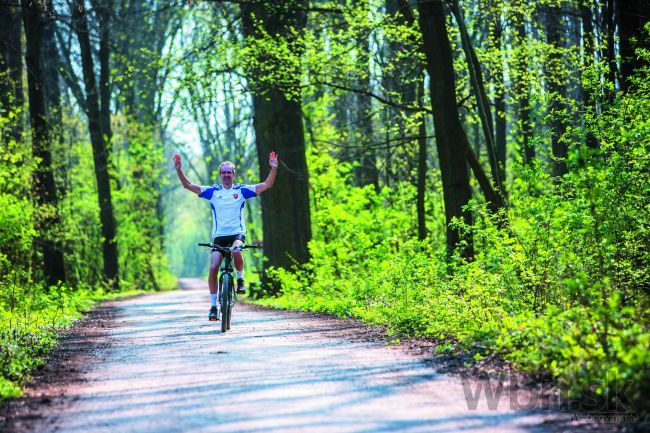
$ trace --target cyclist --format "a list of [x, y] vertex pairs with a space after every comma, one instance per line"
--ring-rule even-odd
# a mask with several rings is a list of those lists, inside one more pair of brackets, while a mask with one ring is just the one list
[[[269, 156], [270, 173], [265, 181], [254, 185], [244, 185], [233, 183], [236, 176], [235, 165], [229, 161], [222, 162], [219, 167], [221, 181], [221, 185], [203, 186], [193, 184], [182, 171], [181, 157], [177, 153], [173, 157], [174, 163], [179, 179], [184, 187], [210, 202], [213, 219], [212, 238], [214, 243], [224, 247], [244, 245], [246, 230], [245, 231], [244, 215], [245, 201], [256, 196], [272, 187], [274, 183], [278, 166], [278, 160], [275, 152], [271, 152]], [[208, 317], [211, 322], [219, 319], [219, 312], [217, 307], [218, 283], [218, 274], [223, 255], [217, 251], [213, 251], [211, 255], [209, 277], [209, 290], [211, 297], [211, 306]], [[237, 273], [237, 293], [241, 294], [245, 293], [245, 283], [243, 275], [244, 261], [241, 251], [233, 251], [234, 266]]]

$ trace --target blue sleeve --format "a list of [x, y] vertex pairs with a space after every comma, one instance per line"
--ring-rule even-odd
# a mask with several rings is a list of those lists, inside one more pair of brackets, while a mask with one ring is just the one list
[[215, 190], [215, 188], [213, 187], [208, 187], [204, 189], [203, 189], [199, 195], [199, 197], [209, 200], [211, 199]]
[[254, 185], [244, 185], [246, 186], [242, 186], [241, 190], [243, 196], [246, 200], [257, 196]]

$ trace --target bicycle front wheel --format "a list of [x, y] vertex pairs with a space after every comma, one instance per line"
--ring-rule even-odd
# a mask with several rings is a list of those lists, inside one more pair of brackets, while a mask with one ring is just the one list
[[230, 283], [229, 292], [230, 293], [228, 306], [227, 329], [230, 330], [231, 326], [232, 311], [234, 303], [234, 283], [231, 279]]
[[231, 295], [230, 286], [232, 284], [231, 279], [229, 274], [224, 274], [222, 279], [222, 283], [220, 288], [221, 294], [221, 330], [224, 334], [229, 328], [230, 316], [230, 303], [231, 305], [230, 299]]

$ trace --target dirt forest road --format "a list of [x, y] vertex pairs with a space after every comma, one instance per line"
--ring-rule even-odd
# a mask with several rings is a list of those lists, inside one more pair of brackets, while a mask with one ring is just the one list
[[[24, 400], [14, 403], [13, 412], [0, 421], [1, 431], [78, 433], [265, 432], [479, 432], [522, 432], [593, 431], [594, 426], [569, 423], [567, 414], [547, 411], [509, 410], [509, 396], [504, 392], [497, 410], [489, 410], [483, 393], [475, 410], [469, 410], [459, 375], [439, 373], [440, 364], [409, 352], [400, 346], [387, 346], [381, 339], [369, 337], [367, 328], [358, 324], [306, 313], [274, 311], [239, 303], [235, 309], [231, 331], [221, 335], [218, 323], [207, 322], [209, 299], [204, 281], [182, 279], [183, 291], [154, 294], [113, 302], [103, 308], [104, 316], [74, 332], [54, 354], [63, 360], [52, 361], [48, 377], [30, 388]], [[476, 383], [472, 382], [471, 391], [476, 392]]]

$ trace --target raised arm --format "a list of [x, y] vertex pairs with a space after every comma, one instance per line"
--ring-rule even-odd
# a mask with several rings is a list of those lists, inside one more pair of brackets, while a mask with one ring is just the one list
[[193, 184], [185, 175], [182, 171], [181, 163], [181, 159], [180, 155], [176, 154], [173, 157], [174, 163], [176, 170], [178, 176], [184, 188], [188, 189], [198, 195], [201, 193], [201, 189], [199, 185]]
[[259, 194], [269, 189], [273, 186], [277, 172], [278, 164], [277, 154], [274, 152], [269, 153], [269, 164], [271, 169], [267, 178], [264, 182], [255, 185], [255, 193]]

